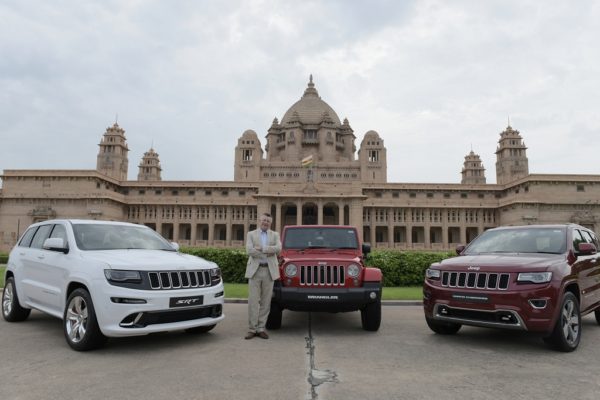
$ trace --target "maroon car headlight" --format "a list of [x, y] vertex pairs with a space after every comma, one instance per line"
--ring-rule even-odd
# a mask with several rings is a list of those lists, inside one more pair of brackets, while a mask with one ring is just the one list
[[437, 279], [439, 280], [441, 275], [441, 271], [440, 270], [432, 269], [427, 269], [425, 274], [427, 279]]
[[522, 283], [532, 283], [536, 284], [549, 282], [552, 278], [552, 272], [526, 272], [518, 274], [517, 282]]
[[296, 276], [297, 272], [297, 266], [294, 264], [288, 264], [285, 268], [285, 275], [288, 277], [292, 277]]

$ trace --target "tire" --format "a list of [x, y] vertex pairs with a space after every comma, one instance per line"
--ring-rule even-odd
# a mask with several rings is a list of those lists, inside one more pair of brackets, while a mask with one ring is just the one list
[[428, 326], [431, 330], [437, 334], [446, 335], [452, 335], [457, 333], [461, 329], [462, 325], [460, 324], [443, 321], [438, 321], [428, 317], [424, 317], [426, 318], [426, 322]]
[[194, 334], [201, 334], [206, 333], [210, 331], [217, 326], [214, 324], [212, 325], [202, 326], [191, 328], [185, 329], [186, 334], [187, 333]]
[[581, 319], [579, 305], [577, 298], [570, 292], [566, 292], [561, 303], [559, 315], [553, 330], [549, 337], [545, 339], [545, 342], [551, 345], [557, 350], [564, 352], [569, 352], [573, 351], [578, 347], [581, 337]]
[[278, 303], [272, 302], [271, 305], [270, 310], [266, 324], [266, 328], [272, 330], [280, 329], [282, 324], [282, 308]]
[[13, 277], [11, 276], [6, 281], [2, 296], [2, 314], [4, 319], [9, 322], [17, 322], [24, 321], [30, 315], [31, 309], [21, 307], [18, 297]]
[[94, 306], [90, 294], [86, 289], [78, 288], [69, 295], [63, 317], [63, 329], [66, 341], [71, 348], [77, 351], [86, 351], [95, 349], [103, 346], [107, 338], [101, 333], [96, 316]]
[[364, 308], [360, 310], [361, 314], [361, 318], [362, 328], [367, 331], [378, 331], [381, 323], [381, 302], [379, 299], [375, 302], [367, 304]]

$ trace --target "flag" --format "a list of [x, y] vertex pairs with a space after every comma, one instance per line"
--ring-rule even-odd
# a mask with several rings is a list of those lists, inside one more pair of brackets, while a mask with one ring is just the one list
[[313, 162], [313, 157], [314, 156], [310, 155], [301, 160], [301, 163], [302, 167], [308, 167], [312, 166]]

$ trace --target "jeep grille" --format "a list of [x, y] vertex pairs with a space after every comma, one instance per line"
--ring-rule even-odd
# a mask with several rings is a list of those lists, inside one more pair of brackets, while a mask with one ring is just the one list
[[345, 281], [345, 266], [321, 265], [317, 265], [313, 266], [309, 265], [310, 266], [300, 266], [300, 285], [310, 285], [333, 286], [343, 286]]
[[210, 274], [209, 270], [199, 270], [197, 271], [172, 271], [150, 272], [148, 273], [149, 277], [150, 285], [152, 289], [178, 289], [191, 288], [208, 287], [212, 286]]
[[477, 289], [502, 290], [507, 290], [508, 288], [510, 278], [510, 274], [506, 273], [494, 273], [472, 272], [448, 272], [444, 271], [442, 275], [441, 285], [445, 287], [470, 288]]

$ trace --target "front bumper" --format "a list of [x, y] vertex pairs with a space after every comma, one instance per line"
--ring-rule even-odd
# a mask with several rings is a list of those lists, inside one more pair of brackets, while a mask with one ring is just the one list
[[[216, 324], [224, 319], [223, 309], [224, 299], [224, 289], [222, 283], [211, 287], [173, 290], [138, 290], [109, 285], [105, 280], [92, 295], [93, 300], [100, 329], [104, 335], [111, 337], [118, 337], [144, 335], [149, 333], [185, 329]], [[193, 305], [186, 305], [175, 307], [170, 304], [174, 298], [194, 299]], [[131, 304], [130, 300], [146, 302], [142, 304]]]
[[282, 309], [287, 309], [295, 311], [310, 311], [341, 312], [356, 311], [362, 309], [368, 304], [380, 301], [382, 289], [380, 282], [366, 282], [362, 287], [352, 288], [329, 288], [319, 287], [315, 288], [305, 287], [282, 287], [279, 281], [274, 287], [273, 297], [272, 301], [279, 304]]
[[460, 288], [448, 288], [435, 285], [426, 280], [423, 289], [423, 304], [426, 317], [436, 320], [475, 326], [531, 331], [540, 332], [550, 332], [553, 328], [553, 322], [558, 300], [556, 290], [549, 285], [536, 288], [529, 287], [522, 290], [476, 290]]

